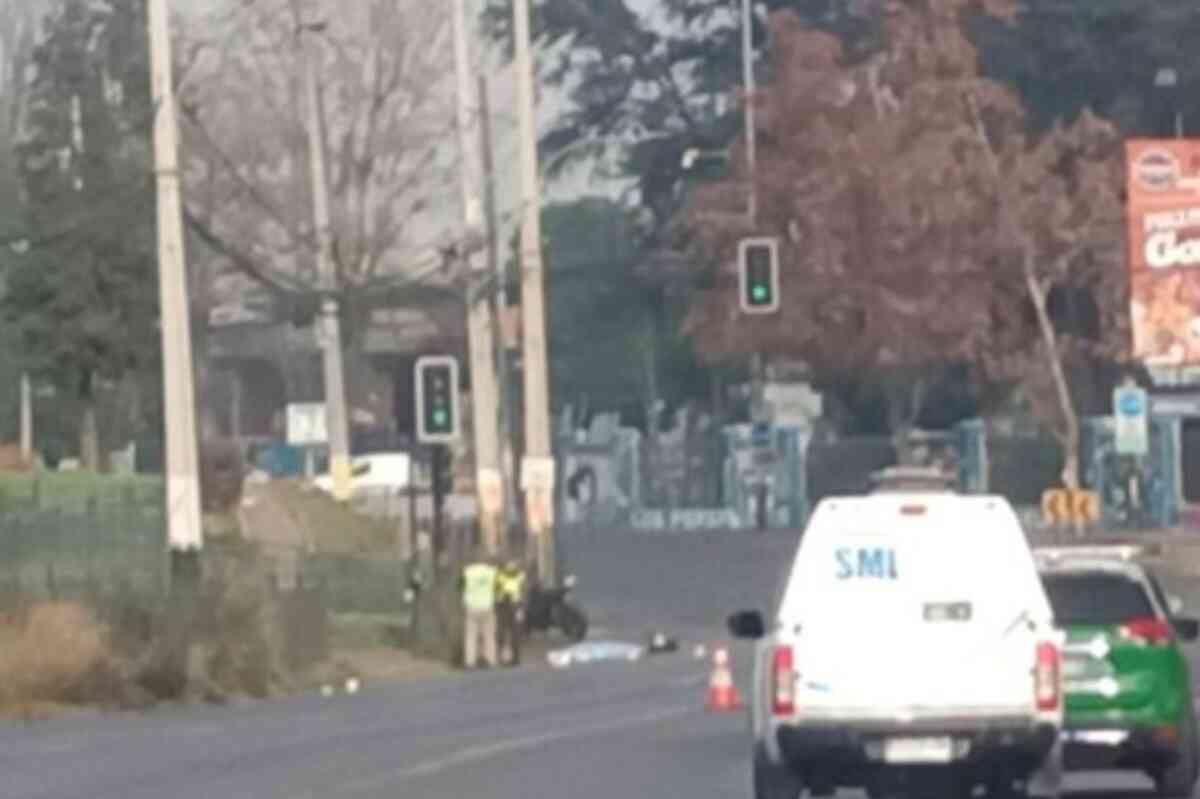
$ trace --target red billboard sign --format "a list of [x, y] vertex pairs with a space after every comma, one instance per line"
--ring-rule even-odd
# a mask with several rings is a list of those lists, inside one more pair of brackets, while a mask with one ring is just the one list
[[1180, 366], [1200, 364], [1200, 141], [1178, 140], [1130, 140], [1126, 142], [1127, 204], [1133, 347], [1133, 356], [1152, 366]]

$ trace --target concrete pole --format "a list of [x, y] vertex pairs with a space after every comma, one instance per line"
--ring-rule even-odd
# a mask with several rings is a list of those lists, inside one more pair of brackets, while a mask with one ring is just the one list
[[170, 547], [177, 551], [199, 550], [203, 546], [192, 348], [182, 217], [181, 176], [179, 167], [177, 113], [173, 81], [167, 0], [149, 0], [148, 15], [155, 117], [154, 137], [157, 190], [157, 225], [164, 383], [164, 409], [166, 433], [166, 466], [168, 539]]
[[492, 313], [501, 414], [499, 456], [500, 469], [503, 482], [506, 532], [518, 523], [519, 496], [512, 467], [514, 438], [517, 427], [511, 385], [511, 372], [508, 350], [501, 327], [501, 318], [507, 303], [507, 289], [508, 277], [504, 262], [500, 255], [499, 229], [496, 196], [496, 176], [493, 149], [488, 76], [482, 73], [478, 77], [480, 133], [484, 176], [484, 206], [487, 244], [488, 266], [496, 281], [496, 289], [493, 295]]
[[240, 370], [234, 369], [231, 373], [230, 429], [232, 437], [241, 451], [242, 445], [242, 412], [243, 388]]
[[31, 380], [27, 373], [23, 373], [20, 382], [20, 445], [22, 461], [27, 464], [32, 464], [33, 460], [34, 439], [33, 430], [33, 409]]
[[457, 90], [456, 117], [460, 154], [460, 176], [464, 218], [464, 239], [469, 249], [466, 259], [468, 270], [468, 327], [470, 352], [476, 493], [483, 544], [491, 554], [499, 554], [506, 542], [503, 485], [500, 462], [499, 419], [500, 400], [498, 391], [492, 306], [489, 294], [477, 291], [479, 284], [489, 282], [485, 253], [476, 251], [476, 245], [485, 229], [481, 188], [483, 168], [480, 140], [473, 132], [481, 112], [473, 101], [477, 91], [471, 56], [467, 0], [453, 0], [453, 15]]
[[521, 299], [523, 323], [525, 460], [531, 467], [527, 472], [532, 479], [522, 478], [526, 493], [527, 522], [537, 550], [538, 575], [543, 584], [550, 585], [557, 583], [554, 531], [554, 470], [550, 420], [541, 226], [541, 196], [539, 180], [529, 0], [516, 0], [513, 4], [515, 60], [518, 95], [522, 213], [520, 244], [522, 272]]
[[[314, 222], [318, 246], [318, 272], [323, 295], [320, 322], [323, 334], [321, 338], [326, 419], [333, 497], [339, 501], [347, 501], [351, 497], [352, 485], [345, 383], [340, 332], [339, 303], [337, 298], [338, 284], [333, 254], [333, 241], [326, 159], [325, 131], [315, 58], [306, 41], [302, 38], [300, 51], [303, 62], [308, 114], [307, 130], [309, 149]], [[302, 25], [299, 34], [304, 38], [307, 32]]]

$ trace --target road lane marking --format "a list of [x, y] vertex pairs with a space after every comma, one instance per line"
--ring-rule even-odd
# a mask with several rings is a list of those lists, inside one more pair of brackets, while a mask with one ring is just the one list
[[367, 779], [356, 780], [342, 787], [354, 792], [377, 788], [392, 782], [434, 774], [456, 766], [483, 761], [503, 754], [539, 748], [544, 745], [658, 722], [696, 712], [696, 708], [690, 705], [677, 705], [656, 712], [545, 734], [510, 739], [492, 744], [463, 748], [445, 757], [429, 760]]

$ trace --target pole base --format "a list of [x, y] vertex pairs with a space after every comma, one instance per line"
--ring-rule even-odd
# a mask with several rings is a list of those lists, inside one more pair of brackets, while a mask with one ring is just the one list
[[170, 571], [171, 585], [173, 590], [180, 588], [193, 587], [200, 583], [202, 576], [201, 551], [197, 549], [172, 549], [169, 554], [170, 560]]

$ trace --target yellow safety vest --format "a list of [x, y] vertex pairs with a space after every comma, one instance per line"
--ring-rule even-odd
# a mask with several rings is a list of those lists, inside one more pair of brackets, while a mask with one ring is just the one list
[[501, 571], [497, 578], [497, 591], [501, 600], [507, 599], [516, 602], [522, 598], [525, 576], [523, 572], [508, 573]]
[[465, 608], [469, 611], [475, 611], [486, 612], [494, 609], [495, 601], [497, 568], [484, 563], [477, 563], [467, 566], [464, 570], [464, 586], [463, 599]]

